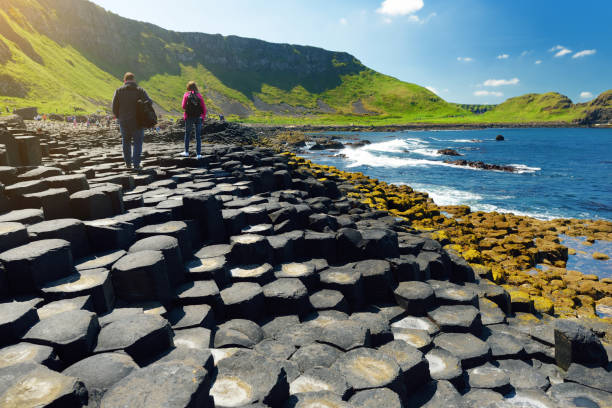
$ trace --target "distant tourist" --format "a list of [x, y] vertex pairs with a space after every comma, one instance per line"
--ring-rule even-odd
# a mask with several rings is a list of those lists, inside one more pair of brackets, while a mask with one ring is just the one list
[[185, 134], [184, 138], [185, 146], [185, 150], [182, 155], [189, 158], [189, 146], [191, 131], [195, 125], [196, 141], [196, 148], [197, 158], [201, 159], [201, 136], [202, 124], [206, 117], [207, 110], [202, 96], [199, 92], [196, 84], [194, 81], [190, 81], [187, 85], [187, 91], [184, 95], [182, 102], [182, 107], [185, 112], [184, 114], [185, 124]]
[[128, 71], [124, 76], [124, 85], [116, 90], [113, 99], [112, 106], [112, 110], [118, 121], [122, 137], [123, 153], [125, 162], [127, 167], [139, 170], [144, 136], [144, 129], [139, 123], [137, 112], [138, 107], [137, 102], [139, 99], [145, 101], [150, 99], [147, 93], [137, 85], [134, 74]]
[[222, 122], [226, 121], [225, 120], [224, 114], [222, 113], [220, 113], [219, 116], [219, 120]]

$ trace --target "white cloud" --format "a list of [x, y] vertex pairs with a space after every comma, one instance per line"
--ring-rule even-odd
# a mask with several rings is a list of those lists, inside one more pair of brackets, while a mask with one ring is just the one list
[[584, 50], [576, 53], [571, 57], [574, 59], [581, 58], [587, 56], [596, 54], [596, 49], [591, 49], [589, 50]]
[[555, 57], [562, 57], [572, 52], [573, 51], [561, 45], [557, 45], [548, 50], [550, 51], [548, 52], [556, 52], [554, 56]]
[[404, 16], [411, 15], [420, 10], [425, 6], [423, 0], [384, 0], [381, 5], [377, 12], [384, 15], [391, 16]]
[[387, 24], [388, 24], [392, 23], [392, 19], [387, 17], [383, 19], [383, 22]]
[[535, 63], [537, 65], [539, 65], [543, 62], [540, 60], [536, 60]]
[[531, 51], [526, 50], [522, 52], [521, 52], [520, 56], [523, 57], [531, 53]]
[[437, 15], [437, 13], [433, 12], [423, 19], [416, 15], [412, 15], [408, 16], [408, 20], [411, 22], [422, 24], [424, 24], [426, 23], [434, 17], [438, 16]]
[[348, 20], [345, 18], [341, 18], [339, 21], [341, 25], [348, 25]]
[[509, 85], [515, 85], [519, 83], [521, 81], [517, 78], [513, 78], [511, 79], [490, 79], [486, 80], [483, 84], [484, 86], [495, 87]]
[[438, 89], [432, 86], [426, 86], [425, 88], [427, 89], [435, 94], [439, 94], [439, 93]]
[[593, 94], [592, 93], [587, 91], [584, 91], [580, 93], [580, 98], [583, 99], [589, 99], [593, 98]]
[[502, 55], [498, 55], [496, 58], [500, 60], [504, 59], [508, 59], [509, 58], [509, 54], [500, 54]]
[[470, 57], [457, 57], [457, 61], [464, 62], [471, 62], [474, 60]]
[[479, 91], [475, 91], [474, 94], [476, 96], [489, 96], [502, 97], [504, 93], [500, 92], [494, 91], [481, 90], [477, 90]]

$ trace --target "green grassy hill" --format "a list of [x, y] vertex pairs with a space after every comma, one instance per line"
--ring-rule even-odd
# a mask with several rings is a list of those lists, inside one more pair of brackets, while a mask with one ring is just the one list
[[[588, 105], [572, 105], [570, 100], [558, 94], [528, 95], [511, 99], [500, 105], [478, 110], [473, 106], [448, 103], [426, 89], [371, 70], [350, 54], [327, 51], [320, 48], [270, 43], [254, 39], [198, 33], [178, 33], [115, 15], [86, 0], [0, 0], [0, 107], [37, 106], [42, 112], [61, 113], [108, 111], [113, 92], [125, 71], [133, 71], [162, 111], [178, 115], [186, 81], [195, 80], [200, 84], [211, 113], [224, 113], [229, 119], [260, 123], [372, 124], [377, 125], [417, 122], [445, 122], [449, 123], [584, 120]], [[592, 118], [605, 118], [611, 101], [604, 98], [603, 104], [589, 111]]]

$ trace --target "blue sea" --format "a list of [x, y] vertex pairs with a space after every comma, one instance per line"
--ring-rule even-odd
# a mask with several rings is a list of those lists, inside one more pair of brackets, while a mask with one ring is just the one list
[[[345, 170], [362, 172], [367, 175], [393, 184], [407, 184], [416, 190], [426, 192], [440, 205], [467, 204], [474, 210], [508, 212], [542, 219], [567, 218], [600, 219], [612, 220], [612, 129], [562, 128], [533, 128], [529, 129], [503, 129], [431, 131], [372, 132], [355, 133], [327, 132], [340, 137], [340, 141], [349, 143], [366, 138], [371, 144], [357, 148], [347, 147], [343, 150], [315, 152], [305, 150], [303, 155], [318, 163], [332, 165]], [[517, 173], [481, 170], [447, 164], [442, 161], [459, 159], [512, 166], [518, 169]], [[441, 156], [436, 151], [450, 147], [464, 156], [460, 157]], [[501, 133], [506, 140], [499, 142], [494, 139]]]

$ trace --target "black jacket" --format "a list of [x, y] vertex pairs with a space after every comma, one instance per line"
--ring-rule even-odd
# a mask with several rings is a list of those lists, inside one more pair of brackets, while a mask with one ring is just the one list
[[129, 81], [115, 91], [112, 104], [112, 111], [119, 121], [121, 123], [125, 125], [131, 125], [135, 126], [138, 124], [137, 117], [137, 100], [140, 99], [150, 100], [148, 94], [133, 81]]

